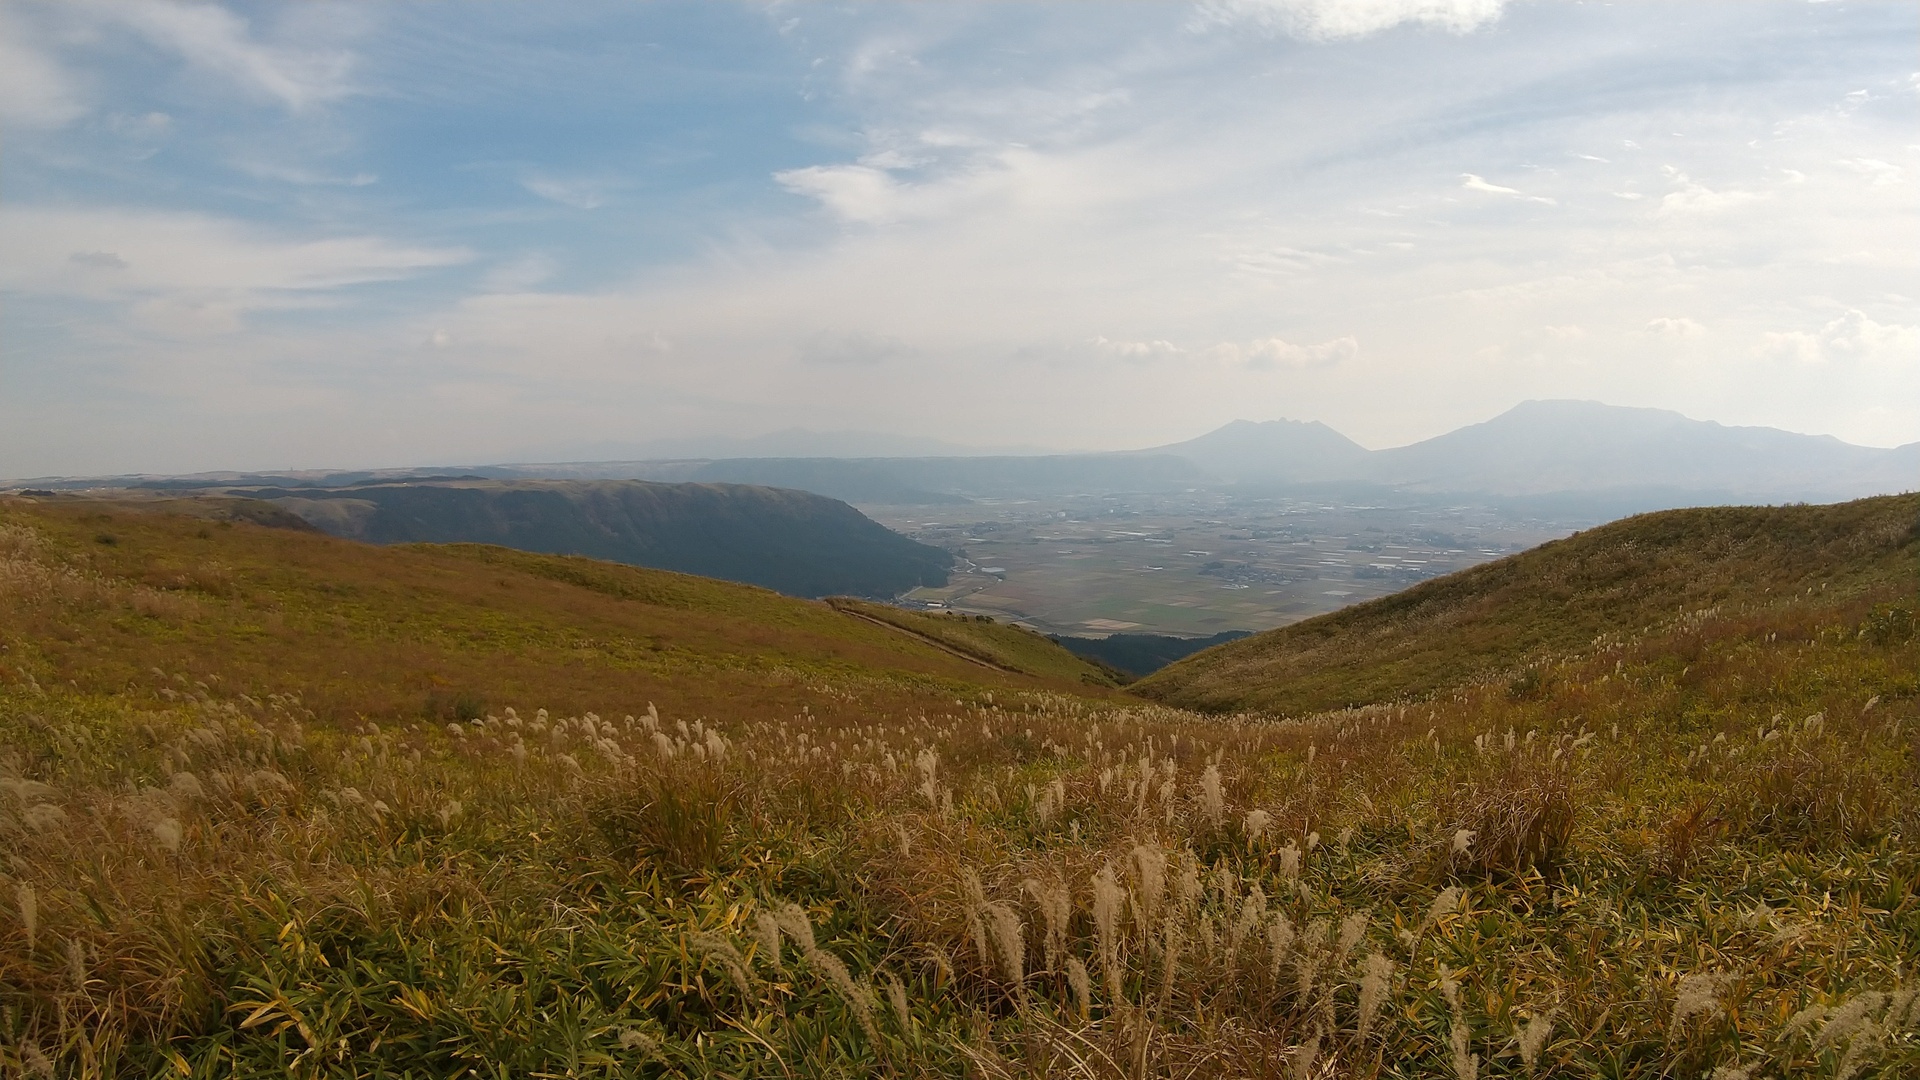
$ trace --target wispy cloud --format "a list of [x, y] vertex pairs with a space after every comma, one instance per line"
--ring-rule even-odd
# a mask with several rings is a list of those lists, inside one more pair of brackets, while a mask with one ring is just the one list
[[8, 8], [0, 6], [0, 123], [11, 128], [44, 128], [57, 127], [75, 120], [86, 112], [74, 81], [24, 23], [13, 17]]
[[1558, 205], [1555, 199], [1529, 195], [1520, 190], [1510, 187], [1494, 184], [1475, 174], [1467, 173], [1461, 176], [1461, 186], [1465, 189], [1484, 193], [1515, 197], [1521, 199], [1546, 205]]
[[234, 85], [297, 111], [351, 94], [352, 56], [347, 52], [265, 44], [255, 39], [248, 21], [215, 4], [146, 0], [95, 0], [81, 8], [104, 23], [121, 25], [155, 46], [170, 51], [195, 68], [224, 77]]
[[521, 179], [521, 185], [528, 191], [544, 199], [579, 210], [595, 210], [606, 204], [603, 186], [594, 182], [575, 179], [565, 179], [537, 174]]
[[[1632, 6], [1401, 2], [1174, 5], [482, 5], [457, 21], [428, 8], [0, 1], [1, 42], [39, 59], [0, 68], [9, 137], [0, 262], [11, 344], [0, 355], [0, 458], [55, 462], [111, 445], [132, 466], [216, 452], [185, 429], [239, 431], [207, 468], [298, 445], [315, 463], [473, 459], [504, 453], [503, 433], [552, 428], [611, 438], [643, 410], [654, 433], [889, 426], [905, 403], [929, 402], [927, 433], [953, 439], [1114, 447], [1170, 441], [1235, 417], [1315, 416], [1372, 445], [1399, 443], [1489, 415], [1523, 396], [1600, 398], [1809, 430], [1920, 438], [1920, 379], [1910, 362], [1920, 307], [1899, 288], [1915, 223], [1910, 40], [1920, 14], [1901, 6], [1679, 5], [1652, 22]], [[1788, 47], [1811, 21], [1858, 46], [1846, 55]], [[119, 410], [100, 386], [142, 388], [143, 408]]]
[[170, 297], [218, 297], [234, 309], [263, 308], [286, 303], [289, 295], [400, 280], [467, 261], [473, 256], [465, 249], [398, 244], [376, 236], [360, 235], [294, 240], [234, 221], [204, 215], [98, 210], [8, 209], [0, 212], [0, 235], [8, 254], [0, 263], [0, 287], [25, 295], [102, 299], [152, 299]]
[[1469, 33], [1500, 19], [1507, 0], [1203, 0], [1199, 7], [1203, 20], [1226, 25], [1247, 25], [1283, 32], [1306, 40], [1327, 41], [1359, 38], [1409, 24], [1435, 28], [1458, 34]]

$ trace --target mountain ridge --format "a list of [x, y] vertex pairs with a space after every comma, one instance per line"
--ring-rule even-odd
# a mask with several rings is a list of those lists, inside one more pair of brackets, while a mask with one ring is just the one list
[[1588, 494], [1637, 510], [1732, 502], [1830, 501], [1920, 489], [1920, 441], [1892, 448], [1861, 447], [1833, 437], [1692, 419], [1674, 411], [1565, 399], [1524, 401], [1490, 419], [1407, 445], [1370, 451], [1321, 421], [1236, 420], [1189, 440], [1136, 450], [1025, 455], [992, 454], [874, 457], [772, 456], [561, 462], [432, 468], [34, 479], [11, 482], [17, 487], [65, 489], [99, 486], [175, 489], [241, 485], [330, 487], [411, 479], [440, 481], [470, 478], [740, 483], [801, 489], [852, 503], [931, 505], [1010, 496], [1172, 491], [1212, 484], [1275, 485], [1368, 484], [1435, 496], [1528, 497]]
[[843, 502], [807, 492], [738, 484], [662, 484], [643, 481], [460, 480], [315, 489], [260, 488], [248, 494], [290, 511], [332, 535], [375, 543], [491, 543], [535, 553], [577, 555], [758, 585], [791, 595], [815, 597], [843, 593], [886, 597], [919, 585], [944, 583], [951, 555], [888, 530]]

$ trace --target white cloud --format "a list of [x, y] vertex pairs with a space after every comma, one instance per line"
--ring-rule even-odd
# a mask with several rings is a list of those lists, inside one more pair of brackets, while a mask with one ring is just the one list
[[[163, 106], [177, 115], [172, 152], [133, 172], [119, 128], [27, 136], [20, 158], [106, 146], [121, 180], [34, 189], [203, 200], [218, 213], [337, 222], [348, 242], [200, 217], [125, 212], [28, 235], [0, 214], [0, 277], [11, 313], [50, 344], [0, 355], [0, 458], [95, 454], [91, 442], [45, 423], [23, 392], [59, 398], [75, 431], [109, 432], [125, 462], [201, 454], [207, 467], [303, 454], [308, 462], [497, 459], [503, 432], [753, 431], [807, 424], [884, 427], [908, 408], [929, 433], [968, 440], [1115, 447], [1173, 441], [1239, 415], [1313, 416], [1379, 446], [1484, 418], [1520, 397], [1588, 397], [1842, 434], [1866, 404], [1917, 402], [1907, 278], [1916, 212], [1910, 189], [1843, 161], [1915, 167], [1912, 131], [1886, 102], [1837, 120], [1832, 101], [1871, 76], [1816, 51], [1748, 53], [1750, 41], [1789, 42], [1805, 11], [1707, 4], [1652, 23], [1619, 7], [1538, 4], [1498, 32], [1454, 38], [1445, 19], [1400, 17], [1402, 32], [1324, 49], [1244, 32], [1180, 33], [1188, 11], [1144, 4], [1105, 8], [1099, 24], [1016, 5], [855, 5], [848, 9], [796, 8], [795, 63], [829, 57], [803, 87], [762, 66], [748, 83], [774, 95], [660, 118], [714, 153], [713, 166], [648, 175], [649, 199], [622, 197], [638, 150], [555, 132], [554, 152], [499, 171], [483, 202], [461, 184], [426, 227], [486, 249], [481, 266], [390, 290], [349, 290], [351, 283], [420, 277], [465, 255], [449, 241], [410, 245], [406, 206], [454, 160], [493, 161], [487, 139], [401, 146], [378, 133], [446, 121], [453, 140], [509, 101], [513, 109], [626, 108], [621, 72], [551, 52], [535, 34], [485, 42], [494, 7], [460, 25], [461, 63], [410, 37], [368, 42], [364, 85], [392, 86], [371, 134], [363, 110], [210, 112], [203, 97], [140, 94], [112, 77], [131, 44], [123, 33], [60, 40], [80, 96], [104, 118]], [[378, 155], [381, 188], [249, 186], [244, 204], [195, 173], [159, 172], [207, 146], [215, 159], [300, 163], [252, 170], [297, 184], [348, 183]], [[524, 252], [536, 197], [598, 208], [601, 229], [544, 234], [545, 258]], [[1331, 7], [1266, 5], [1295, 12], [1300, 35], [1324, 41], [1418, 6], [1375, 6], [1372, 23]], [[243, 39], [325, 50], [338, 35], [291, 35], [281, 8], [264, 5]], [[789, 144], [764, 135], [768, 109], [826, 131]], [[223, 428], [222, 416], [262, 432], [251, 446], [180, 433]], [[1875, 431], [1920, 438], [1920, 411], [1904, 405]], [[1757, 354], [1768, 331], [1789, 331], [1774, 348], [1821, 358], [1808, 367]], [[857, 80], [832, 77], [863, 41], [897, 43], [860, 56]], [[324, 320], [257, 317], [296, 304], [328, 305]], [[92, 388], [149, 394], [137, 416]], [[691, 241], [636, 247], [619, 237], [669, 233]], [[1520, 203], [1538, 190], [1567, 209], [1543, 214]], [[705, 199], [758, 187], [803, 197]], [[0, 3], [22, 21], [56, 8]], [[1828, 328], [1850, 306], [1876, 319]], [[266, 424], [261, 400], [294, 401]], [[498, 67], [520, 87], [480, 84]], [[140, 329], [199, 338], [156, 343]], [[1606, 147], [1613, 163], [1570, 159]]]
[[8, 253], [0, 263], [0, 286], [23, 294], [128, 302], [152, 320], [170, 325], [227, 327], [245, 310], [311, 303], [293, 296], [356, 285], [399, 280], [466, 261], [471, 256], [462, 249], [409, 246], [366, 235], [303, 240], [278, 237], [240, 223], [203, 215], [13, 207], [0, 211], [0, 247]]
[[1659, 212], [1662, 216], [1675, 217], [1719, 214], [1764, 200], [1766, 195], [1754, 191], [1731, 189], [1715, 190], [1691, 180], [1685, 173], [1670, 167], [1663, 170], [1678, 189], [1662, 197]]
[[1492, 184], [1475, 174], [1462, 174], [1462, 186], [1467, 189], [1497, 194], [1518, 195], [1523, 194], [1516, 189]]
[[1705, 328], [1693, 319], [1682, 317], [1660, 317], [1649, 321], [1643, 331], [1651, 336], [1683, 340], [1697, 339], [1705, 335]]
[[54, 128], [71, 122], [86, 112], [71, 78], [57, 61], [30, 43], [26, 28], [0, 7], [0, 124], [17, 128]]
[[1222, 24], [1246, 24], [1312, 41], [1328, 41], [1359, 38], [1407, 24], [1436, 28], [1463, 35], [1496, 21], [1506, 5], [1506, 0], [1204, 0], [1199, 9], [1202, 20]]
[[838, 216], [848, 221], [873, 224], [896, 220], [905, 210], [904, 187], [885, 169], [855, 164], [847, 165], [813, 166], [775, 173], [774, 180], [791, 192], [816, 199]]
[[1095, 337], [1091, 343], [1103, 353], [1126, 360], [1138, 362], [1168, 359], [1186, 355], [1185, 349], [1171, 342], [1159, 339], [1145, 340], [1110, 340], [1104, 337]]
[[1468, 173], [1461, 175], [1462, 188], [1484, 193], [1517, 197], [1529, 201], [1550, 205], [1558, 205], [1555, 199], [1538, 196], [1531, 196], [1515, 188], [1493, 184], [1476, 174]]
[[1296, 344], [1277, 337], [1261, 339], [1245, 343], [1223, 343], [1210, 350], [1216, 357], [1256, 370], [1290, 369], [1297, 370], [1333, 367], [1358, 355], [1360, 347], [1356, 337], [1349, 335], [1311, 345]]
[[1905, 170], [1900, 166], [1881, 160], [1869, 158], [1852, 158], [1843, 160], [1838, 163], [1868, 178], [1873, 185], [1880, 186], [1902, 182], [1905, 176]]
[[143, 0], [102, 0], [87, 4], [85, 10], [95, 17], [122, 25], [155, 46], [169, 50], [193, 66], [218, 75], [296, 111], [347, 95], [352, 89], [348, 80], [353, 58], [345, 52], [302, 49], [264, 44], [254, 40], [248, 22], [230, 11], [212, 4]]
[[362, 171], [344, 175], [317, 171], [287, 164], [252, 160], [234, 162], [235, 167], [247, 174], [261, 179], [306, 186], [363, 187], [377, 183], [379, 178], [376, 174]]
[[1765, 355], [1808, 365], [1824, 365], [1843, 360], [1888, 361], [1920, 372], [1920, 326], [1878, 323], [1856, 309], [1850, 309], [1815, 332], [1794, 331], [1765, 333], [1761, 349]]

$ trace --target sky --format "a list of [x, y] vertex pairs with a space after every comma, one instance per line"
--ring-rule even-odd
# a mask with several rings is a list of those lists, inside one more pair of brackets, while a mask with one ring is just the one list
[[178, 3], [165, 0], [0, 0], [0, 476], [395, 466], [614, 457], [661, 439], [806, 430], [883, 432], [966, 444], [1121, 450], [1183, 440], [1235, 419], [1318, 419], [1375, 449], [1427, 438], [1535, 398], [1584, 398], [1890, 446], [1920, 440], [1920, 9], [1913, 3], [1576, 3], [1569, 0], [1222, 0], [1107, 3]]

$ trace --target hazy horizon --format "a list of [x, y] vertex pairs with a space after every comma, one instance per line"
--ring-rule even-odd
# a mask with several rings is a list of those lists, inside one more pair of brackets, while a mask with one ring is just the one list
[[1920, 441], [1919, 9], [1910, 4], [1585, 5], [1554, 0], [1222, 0], [1167, 4], [701, 3], [439, 6], [31, 1], [0, 6], [0, 300], [0, 477], [421, 466], [557, 459], [549, 451], [810, 432], [1055, 451], [1138, 449], [1190, 439], [1234, 420], [1318, 420], [1371, 449], [1412, 444], [1542, 398], [1595, 400], [1885, 447]]
[[[339, 465], [324, 462], [277, 466], [232, 466], [168, 473], [138, 471], [0, 476], [0, 481], [145, 475], [296, 474], [339, 472], [475, 468], [685, 460], [776, 458], [903, 459], [949, 457], [1088, 455], [1149, 451], [1201, 438], [1238, 423], [1325, 423], [1284, 417], [1266, 421], [1239, 419], [1156, 446], [1043, 447], [966, 445], [895, 433], [851, 430], [828, 431], [794, 428], [745, 436], [686, 437], [650, 444], [580, 443], [570, 455], [564, 445], [545, 456], [535, 449], [526, 454], [482, 460], [415, 460]], [[1527, 405], [1567, 403], [1535, 399], [1428, 438], [1447, 435], [1500, 418]], [[1409, 448], [1429, 439], [1385, 446], [1368, 446], [1353, 440], [1369, 453]], [[1655, 410], [1731, 430], [1743, 427], [1663, 410]], [[1785, 434], [1832, 438], [1821, 433], [1786, 432]], [[835, 444], [852, 444], [840, 452], [833, 452]], [[1574, 402], [1578, 404], [1609, 406], [1599, 402]]]

